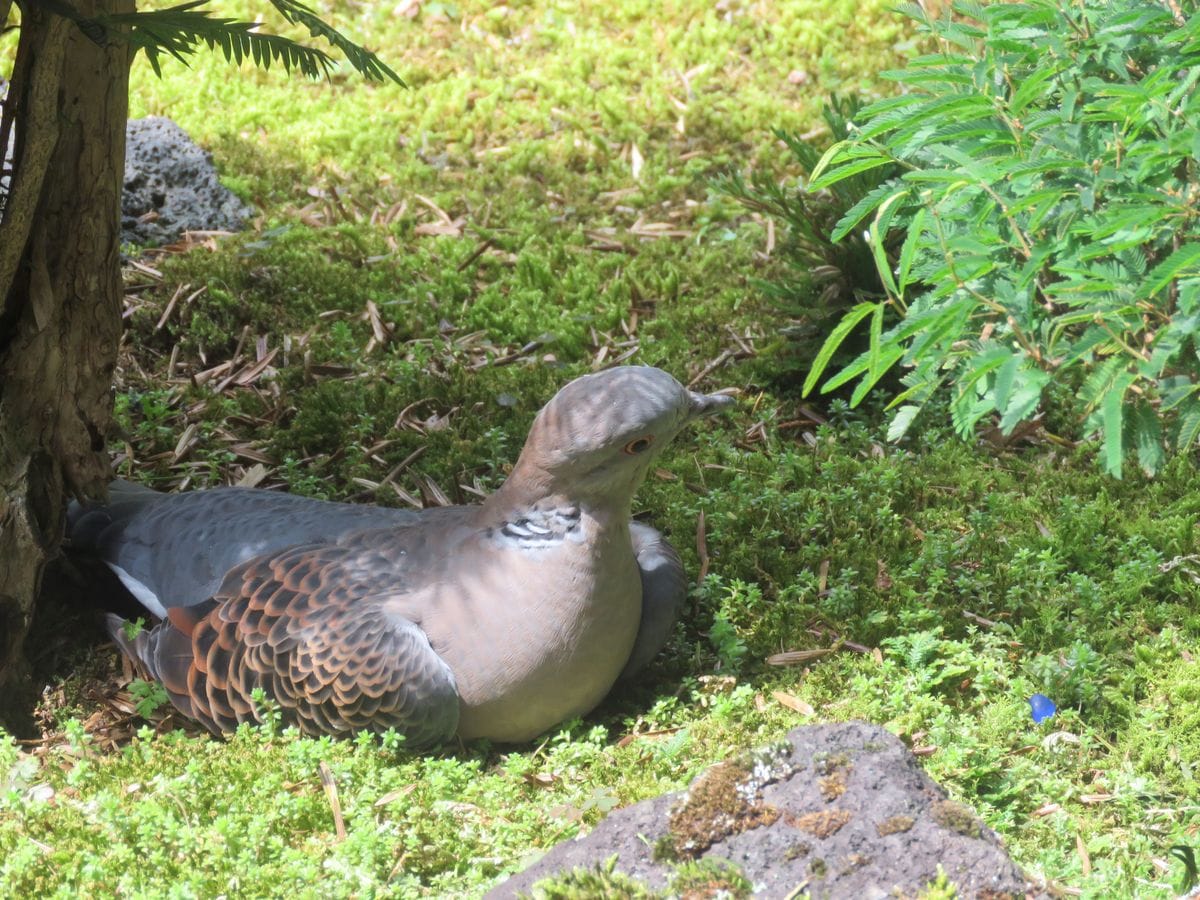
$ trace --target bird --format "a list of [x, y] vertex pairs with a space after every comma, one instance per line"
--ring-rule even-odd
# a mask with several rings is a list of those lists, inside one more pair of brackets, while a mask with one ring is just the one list
[[145, 675], [161, 684], [174, 708], [219, 736], [264, 718], [264, 696], [285, 722], [312, 736], [394, 731], [416, 752], [455, 738], [520, 744], [595, 708], [619, 680], [636, 676], [667, 642], [687, 594], [687, 578], [679, 555], [660, 532], [631, 518], [633, 496], [655, 460], [686, 425], [732, 407], [733, 396], [693, 392], [659, 367], [621, 366], [581, 376], [562, 387], [535, 417], [521, 452], [505, 482], [480, 504], [409, 510], [324, 501], [263, 489], [228, 486], [169, 495], [121, 479], [111, 483], [107, 502], [74, 504], [68, 515], [69, 552], [103, 561], [151, 618], [144, 627], [109, 612], [106, 626], [116, 645]]

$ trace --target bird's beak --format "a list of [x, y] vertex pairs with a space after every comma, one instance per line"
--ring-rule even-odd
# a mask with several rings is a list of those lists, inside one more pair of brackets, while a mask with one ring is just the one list
[[734, 397], [724, 393], [702, 394], [690, 391], [690, 418], [695, 419], [711, 416], [729, 409], [737, 402]]

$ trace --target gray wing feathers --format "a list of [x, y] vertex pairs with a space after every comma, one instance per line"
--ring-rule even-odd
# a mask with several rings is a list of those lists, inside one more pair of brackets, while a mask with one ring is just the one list
[[638, 633], [631, 656], [619, 678], [626, 679], [634, 676], [653, 659], [669, 639], [687, 596], [687, 578], [678, 553], [659, 531], [634, 521], [631, 525], [631, 533], [642, 580], [642, 614]]
[[68, 520], [72, 548], [93, 553], [146, 587], [166, 607], [199, 604], [215, 594], [227, 572], [244, 561], [295, 545], [316, 542], [335, 542], [347, 533], [366, 529], [393, 527], [415, 521], [417, 513], [405, 510], [326, 502], [283, 493], [234, 487], [168, 495], [120, 480], [110, 485], [110, 503], [99, 507], [73, 507]]

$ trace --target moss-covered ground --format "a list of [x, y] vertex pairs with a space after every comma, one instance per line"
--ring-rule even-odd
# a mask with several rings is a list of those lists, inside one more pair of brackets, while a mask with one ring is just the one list
[[[117, 470], [163, 488], [235, 482], [284, 485], [309, 495], [395, 504], [466, 502], [500, 483], [537, 408], [569, 378], [617, 359], [660, 365], [703, 388], [740, 387], [740, 412], [679, 441], [638, 496], [638, 511], [675, 539], [692, 573], [708, 569], [667, 652], [634, 688], [526, 747], [466, 746], [413, 758], [385, 740], [317, 741], [266, 726], [220, 742], [136, 716], [108, 645], [85, 650], [48, 686], [43, 739], [18, 743], [0, 734], [0, 894], [7, 896], [473, 896], [614, 807], [685, 785], [703, 767], [814, 719], [869, 718], [908, 738], [932, 775], [1003, 835], [1019, 863], [1073, 895], [1172, 897], [1185, 868], [1171, 847], [1200, 847], [1200, 487], [1191, 461], [1177, 460], [1156, 480], [1103, 478], [1090, 449], [1041, 444], [1008, 451], [959, 443], [935, 421], [900, 447], [886, 444], [875, 414], [798, 396], [798, 361], [781, 332], [788, 323], [754, 283], [773, 276], [772, 228], [711, 191], [711, 177], [731, 166], [784, 171], [771, 128], [814, 129], [826, 91], [873, 91], [874, 74], [906, 51], [907, 31], [881, 0], [527, 2], [321, 3], [326, 13], [393, 63], [409, 87], [366, 85], [353, 75], [314, 85], [197, 56], [190, 69], [168, 62], [161, 81], [139, 60], [131, 88], [134, 115], [169, 114], [215, 154], [227, 183], [262, 212], [247, 234], [152, 258], [129, 270], [128, 337], [118, 383]], [[1058, 715], [1035, 724], [1026, 698], [1039, 691], [1055, 699]], [[768, 665], [771, 654], [826, 648], [799, 665]], [[619, 892], [619, 878], [597, 875], [591, 887]], [[256, 9], [229, 2], [221, 12], [253, 15]]]

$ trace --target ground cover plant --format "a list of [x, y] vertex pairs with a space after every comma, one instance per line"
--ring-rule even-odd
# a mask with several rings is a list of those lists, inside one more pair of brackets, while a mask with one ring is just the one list
[[[416, 759], [384, 737], [347, 742], [302, 738], [271, 723], [220, 742], [178, 727], [148, 687], [130, 688], [110, 648], [72, 647], [54, 621], [41, 623], [39, 662], [56, 671], [39, 714], [41, 738], [0, 737], [0, 892], [12, 895], [477, 895], [552, 843], [587, 828], [615, 806], [681, 787], [705, 765], [815, 719], [869, 718], [903, 735], [954, 797], [976, 807], [1030, 873], [1085, 896], [1172, 896], [1200, 839], [1200, 574], [1197, 481], [1191, 459], [1171, 458], [1152, 481], [1132, 471], [1119, 483], [1099, 471], [1094, 446], [1044, 440], [1013, 446], [956, 441], [950, 414], [927, 414], [900, 445], [888, 444], [882, 409], [803, 398], [785, 312], [754, 283], [784, 278], [775, 227], [711, 187], [731, 167], [785, 179], [797, 174], [771, 130], [817, 131], [828, 92], [886, 96], [895, 88], [874, 76], [914, 46], [910, 24], [878, 3], [569, 4], [543, 0], [509, 6], [437, 3], [363, 4], [329, 17], [380, 53], [411, 87], [292, 83], [196, 57], [189, 71], [165, 61], [161, 82], [144, 66], [134, 71], [133, 112], [169, 114], [218, 155], [226, 182], [263, 211], [249, 233], [232, 239], [199, 238], [128, 268], [127, 341], [118, 382], [117, 471], [166, 489], [223, 483], [278, 484], [313, 496], [406, 504], [468, 501], [499, 483], [539, 405], [568, 378], [620, 358], [659, 365], [706, 388], [741, 386], [741, 412], [682, 441], [638, 495], [638, 509], [679, 545], [699, 584], [673, 642], [645, 678], [591, 716], [521, 748], [473, 744]], [[1059, 713], [1035, 724], [1027, 700], [1036, 692], [1054, 699]], [[797, 666], [781, 652], [830, 650]]]

